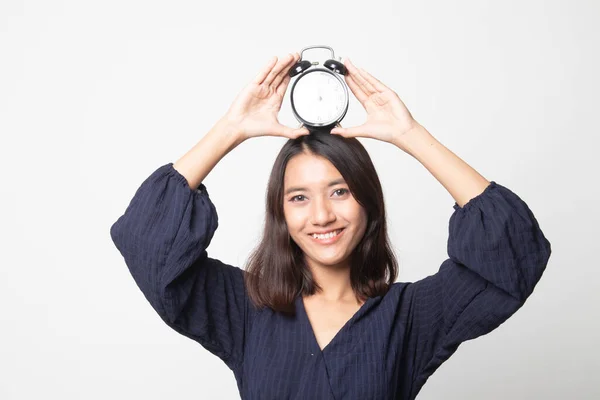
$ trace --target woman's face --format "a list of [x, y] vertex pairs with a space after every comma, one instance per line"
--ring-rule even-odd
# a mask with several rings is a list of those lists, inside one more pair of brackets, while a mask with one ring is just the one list
[[[307, 263], [312, 267], [349, 267], [348, 258], [363, 236], [367, 225], [367, 214], [351, 194], [342, 176], [330, 161], [322, 157], [302, 152], [289, 160], [284, 175], [284, 194], [283, 209], [290, 236], [305, 254]], [[326, 236], [314, 237], [314, 233], [326, 233]], [[340, 236], [331, 237], [331, 232]]]

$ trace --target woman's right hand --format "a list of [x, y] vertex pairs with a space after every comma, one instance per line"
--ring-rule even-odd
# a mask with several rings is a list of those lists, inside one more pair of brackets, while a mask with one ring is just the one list
[[304, 127], [296, 129], [279, 123], [278, 116], [287, 87], [291, 78], [288, 73], [289, 69], [300, 57], [299, 53], [290, 54], [278, 61], [277, 57], [273, 57], [250, 84], [239, 93], [223, 118], [223, 120], [239, 134], [242, 141], [252, 137], [265, 136], [280, 136], [292, 139], [309, 133], [308, 129]]

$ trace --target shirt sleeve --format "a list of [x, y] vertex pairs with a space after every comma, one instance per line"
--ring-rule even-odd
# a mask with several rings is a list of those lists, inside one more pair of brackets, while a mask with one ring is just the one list
[[136, 191], [125, 212], [110, 228], [111, 238], [122, 255], [131, 274], [146, 298], [164, 322], [179, 333], [196, 341], [209, 351], [223, 360], [232, 370], [242, 363], [244, 339], [247, 324], [248, 299], [243, 280], [243, 270], [208, 257], [206, 250], [218, 225], [217, 212], [203, 183], [195, 190], [191, 189], [186, 179], [170, 163], [160, 167], [147, 178]]
[[487, 334], [504, 322], [520, 308], [534, 289], [545, 269], [551, 253], [551, 247], [526, 203], [510, 190], [492, 180], [484, 191], [460, 208], [456, 202], [449, 224], [448, 259], [444, 261], [437, 273], [407, 286], [407, 296], [412, 301], [410, 339], [414, 348], [413, 385], [418, 390], [435, 370], [456, 351], [460, 343]]

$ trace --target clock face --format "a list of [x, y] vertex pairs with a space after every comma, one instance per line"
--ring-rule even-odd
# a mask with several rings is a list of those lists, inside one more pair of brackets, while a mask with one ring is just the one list
[[344, 82], [336, 75], [327, 71], [321, 70], [314, 70], [301, 75], [294, 84], [291, 94], [291, 101], [297, 115], [305, 121], [311, 124], [316, 125], [325, 126], [337, 121], [345, 114], [348, 103], [348, 92]]

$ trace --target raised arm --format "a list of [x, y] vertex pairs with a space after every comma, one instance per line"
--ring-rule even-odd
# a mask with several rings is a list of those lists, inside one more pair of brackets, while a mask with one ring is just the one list
[[184, 176], [192, 188], [197, 187], [220, 160], [230, 151], [248, 138], [263, 136], [279, 136], [293, 138], [303, 135], [310, 134], [306, 128], [294, 129], [279, 123], [278, 115], [285, 92], [290, 80], [288, 69], [300, 58], [299, 53], [289, 54], [278, 62], [276, 57], [272, 58], [247, 87], [239, 93], [226, 114], [204, 138], [174, 164], [174, 168]]
[[[200, 183], [198, 188], [191, 189], [186, 178], [174, 168], [171, 162], [155, 170], [138, 188], [124, 213], [111, 227], [110, 232], [113, 242], [121, 253], [132, 276], [146, 298], [164, 322], [179, 333], [192, 339], [220, 358], [234, 371], [243, 362], [243, 345], [250, 308], [244, 285], [243, 270], [208, 257], [206, 250], [218, 226], [218, 215], [204, 184]], [[202, 143], [208, 148], [212, 135]], [[216, 129], [209, 134], [217, 136], [220, 132]], [[215, 144], [214, 155], [218, 151]]]
[[416, 125], [411, 130], [405, 133], [401, 144], [394, 143], [415, 158], [442, 184], [455, 200], [458, 206], [462, 207], [470, 200], [483, 192], [485, 188], [489, 186], [490, 182], [481, 175], [464, 161], [437, 140], [421, 125]]
[[173, 168], [177, 170], [187, 181], [190, 188], [197, 188], [204, 180], [221, 159], [242, 142], [238, 129], [229, 123], [224, 119], [220, 119], [213, 127], [197, 144], [173, 164]]
[[448, 252], [449, 258], [443, 262], [437, 273], [407, 286], [403, 301], [411, 305], [408, 319], [411, 323], [406, 339], [407, 345], [414, 349], [411, 362], [412, 378], [412, 394], [416, 395], [428, 378], [446, 360], [455, 352], [461, 343], [486, 334], [497, 328], [522, 307], [535, 288], [545, 270], [551, 254], [551, 245], [543, 233], [533, 213], [522, 199], [507, 188], [493, 181], [485, 190], [462, 207], [455, 204], [449, 225]]

